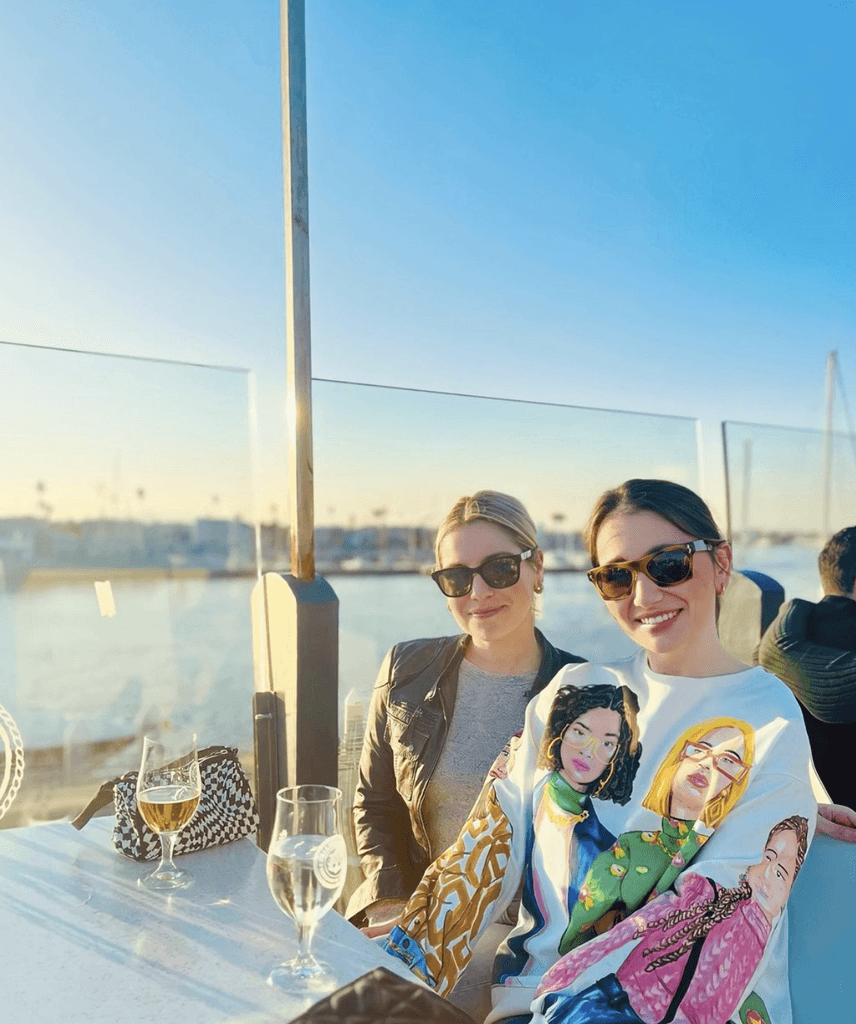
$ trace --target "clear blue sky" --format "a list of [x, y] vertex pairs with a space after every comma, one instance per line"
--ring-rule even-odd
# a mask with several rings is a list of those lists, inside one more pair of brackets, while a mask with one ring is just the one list
[[[719, 419], [823, 427], [825, 354], [837, 348], [851, 410], [856, 414], [856, 87], [852, 73], [856, 2], [710, 3], [565, 0], [307, 0], [313, 374], [322, 377], [701, 417], [711, 459]], [[0, 339], [249, 367], [260, 375], [264, 448], [274, 451], [283, 367], [282, 219], [277, 5], [269, 0], [41, 0], [10, 0], [0, 8], [0, 140]], [[467, 433], [479, 424], [463, 423], [457, 457], [467, 459]], [[846, 426], [839, 400], [835, 426]]]

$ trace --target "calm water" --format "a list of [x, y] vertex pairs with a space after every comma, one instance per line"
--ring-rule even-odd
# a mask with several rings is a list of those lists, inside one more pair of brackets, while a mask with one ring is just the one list
[[[119, 582], [114, 586], [117, 615], [111, 619], [100, 617], [91, 584], [0, 594], [0, 701], [17, 720], [27, 747], [45, 747], [136, 732], [150, 719], [183, 711], [200, 733], [200, 744], [227, 742], [248, 750], [252, 744], [250, 698], [253, 688], [250, 599], [254, 580]], [[340, 703], [350, 696], [366, 703], [380, 662], [390, 645], [404, 639], [456, 632], [444, 601], [429, 578], [413, 576], [334, 578], [330, 581], [340, 600]], [[611, 659], [632, 652], [632, 644], [619, 632], [583, 574], [547, 574], [541, 629], [559, 646], [593, 660]], [[787, 595], [818, 599], [816, 552], [790, 547], [754, 551], [738, 564], [768, 573], [785, 585]]]

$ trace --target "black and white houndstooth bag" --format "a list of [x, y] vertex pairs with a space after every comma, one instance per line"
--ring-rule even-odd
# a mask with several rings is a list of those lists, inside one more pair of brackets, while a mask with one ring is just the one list
[[[256, 832], [259, 824], [259, 815], [249, 782], [238, 759], [236, 747], [211, 746], [198, 751], [202, 790], [197, 812], [177, 837], [174, 851], [176, 855], [200, 850], [206, 847], [230, 842]], [[113, 833], [113, 845], [122, 853], [139, 861], [155, 860], [161, 856], [160, 838], [144, 822], [137, 808], [136, 791], [137, 771], [130, 771], [119, 777], [103, 784], [95, 798], [71, 823], [80, 830], [97, 811], [113, 800], [116, 812], [116, 822]]]

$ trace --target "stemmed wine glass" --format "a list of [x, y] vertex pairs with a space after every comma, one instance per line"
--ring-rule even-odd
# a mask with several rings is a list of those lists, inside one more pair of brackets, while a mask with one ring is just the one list
[[138, 884], [153, 890], [170, 890], [189, 887], [194, 880], [189, 870], [177, 868], [173, 860], [175, 841], [180, 831], [192, 818], [197, 808], [201, 793], [201, 779], [198, 761], [196, 735], [192, 733], [170, 733], [157, 737], [145, 736], [136, 792], [138, 809], [144, 821], [160, 837], [162, 853], [158, 866], [149, 874], [140, 878]]
[[335, 987], [335, 976], [328, 965], [317, 960], [311, 953], [311, 942], [317, 924], [333, 905], [343, 890], [347, 863], [345, 841], [341, 830], [340, 809], [342, 794], [338, 788], [320, 785], [299, 785], [278, 791], [274, 825], [267, 856], [267, 877], [269, 888], [280, 909], [294, 920], [297, 927], [299, 943], [297, 956], [274, 968], [268, 979], [268, 983], [289, 992]]

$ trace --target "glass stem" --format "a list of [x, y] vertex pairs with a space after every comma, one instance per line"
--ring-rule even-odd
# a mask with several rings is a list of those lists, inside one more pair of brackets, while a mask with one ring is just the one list
[[296, 963], [301, 966], [309, 964], [314, 964], [315, 960], [311, 952], [311, 946], [317, 922], [303, 924], [297, 923], [298, 939], [298, 952], [296, 958]]
[[157, 869], [157, 874], [160, 875], [166, 873], [175, 874], [178, 870], [173, 860], [175, 843], [178, 833], [176, 832], [161, 832], [160, 836], [162, 852], [161, 861]]

